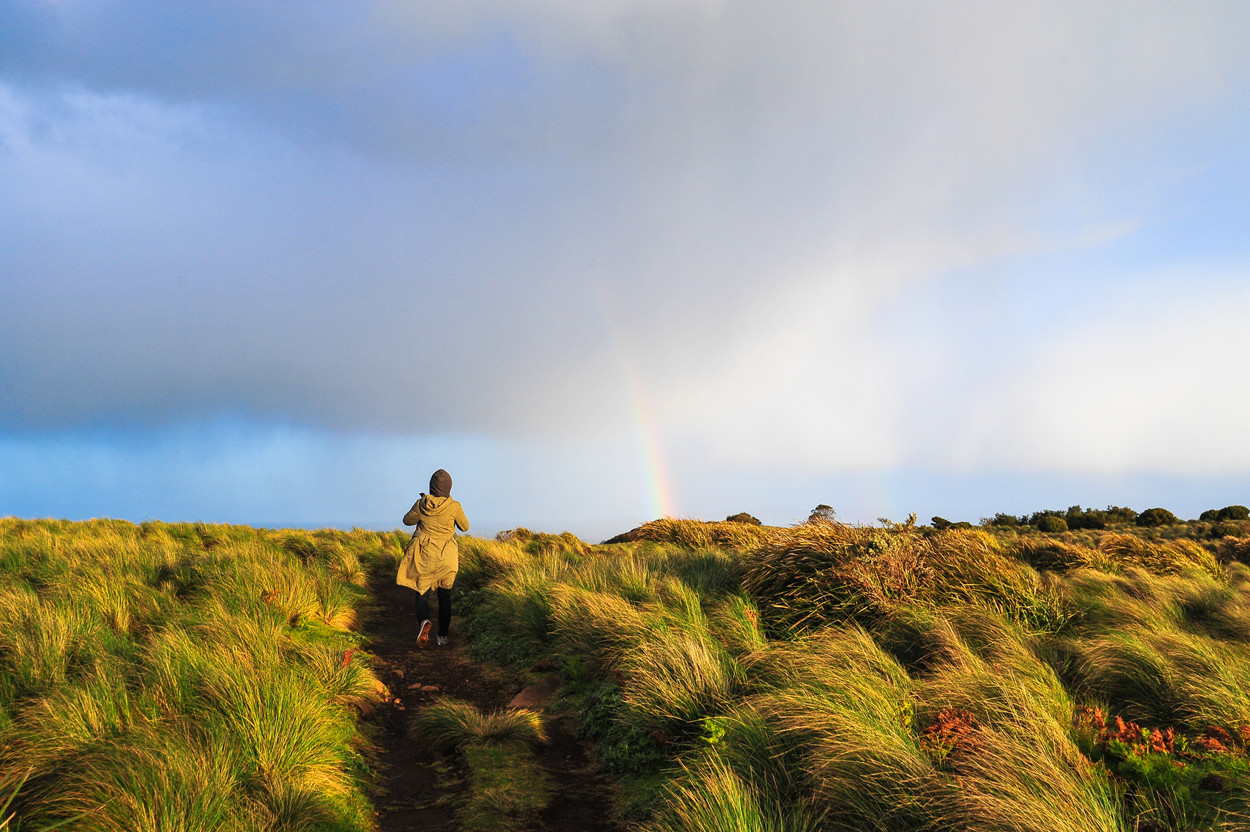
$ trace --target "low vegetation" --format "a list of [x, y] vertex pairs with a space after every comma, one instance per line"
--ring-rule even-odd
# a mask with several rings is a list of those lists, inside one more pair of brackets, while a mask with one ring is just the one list
[[470, 703], [452, 699], [445, 699], [424, 708], [412, 722], [411, 732], [415, 740], [446, 753], [458, 753], [467, 769], [467, 788], [458, 802], [457, 820], [463, 832], [492, 832], [503, 829], [522, 829], [547, 804], [555, 788], [550, 777], [528, 748], [546, 743], [546, 732], [539, 714], [525, 709], [483, 713]]
[[380, 549], [384, 539], [372, 533], [268, 531], [237, 527], [96, 521], [81, 523], [0, 519], [0, 783], [16, 784], [2, 829], [40, 830], [57, 826], [82, 832], [177, 832], [181, 830], [369, 830], [373, 822], [366, 789], [370, 782], [356, 715], [373, 707], [383, 690], [358, 649], [355, 606], [364, 595], [361, 559]]
[[[1234, 505], [1196, 521], [1139, 525], [1143, 511], [1080, 508], [967, 523], [845, 525], [824, 505], [797, 527], [767, 527], [735, 515], [723, 522], [657, 520], [605, 544], [518, 529], [494, 540], [462, 539], [458, 624], [475, 656], [525, 672], [535, 665], [558, 668], [564, 686], [553, 707], [576, 720], [601, 769], [618, 779], [621, 817], [639, 830], [774, 830], [1212, 832], [1250, 829], [1250, 520]], [[353, 629], [366, 572], [385, 573], [400, 549], [394, 534], [274, 531], [218, 526], [36, 521], [0, 520], [0, 780], [9, 821], [29, 832], [62, 823], [81, 830], [371, 830], [368, 753], [356, 722], [381, 693]], [[413, 717], [412, 736], [456, 760], [467, 788], [456, 815], [462, 829], [524, 828], [556, 792], [534, 755], [546, 738], [542, 719], [526, 711], [488, 712], [445, 698]]]
[[821, 515], [792, 528], [669, 520], [650, 523], [609, 545], [568, 547], [521, 533], [502, 541], [468, 541], [461, 551], [473, 645], [484, 656], [524, 667], [545, 656], [564, 669], [564, 706], [595, 744], [601, 766], [622, 778], [621, 811], [640, 830], [857, 830], [1235, 830], [1250, 826], [1250, 570], [1238, 560], [1245, 539], [1159, 533], [1171, 527], [1139, 526], [1121, 512], [1115, 521], [1047, 535], [1031, 523], [919, 527], [913, 522], [853, 528]]

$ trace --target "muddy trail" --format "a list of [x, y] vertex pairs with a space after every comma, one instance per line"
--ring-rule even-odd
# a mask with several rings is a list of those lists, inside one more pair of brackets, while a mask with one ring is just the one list
[[[419, 710], [443, 696], [469, 701], [484, 711], [506, 708], [523, 689], [522, 684], [490, 672], [470, 659], [453, 617], [450, 644], [439, 648], [432, 637], [426, 650], [416, 649], [417, 624], [413, 592], [378, 574], [373, 581], [374, 600], [366, 615], [367, 649], [375, 656], [375, 670], [391, 692], [389, 700], [369, 718], [378, 748], [381, 793], [375, 798], [381, 832], [419, 832], [457, 829], [455, 818], [458, 799], [464, 794], [466, 772], [456, 755], [446, 756], [427, 749], [408, 733], [408, 723]], [[536, 756], [558, 786], [548, 805], [527, 829], [537, 832], [554, 831], [619, 832], [624, 828], [614, 820], [609, 782], [596, 772], [586, 747], [577, 740], [574, 727], [562, 719], [544, 718], [549, 739]], [[540, 686], [553, 690], [557, 680], [552, 678]], [[528, 699], [538, 691], [533, 687], [524, 690]]]

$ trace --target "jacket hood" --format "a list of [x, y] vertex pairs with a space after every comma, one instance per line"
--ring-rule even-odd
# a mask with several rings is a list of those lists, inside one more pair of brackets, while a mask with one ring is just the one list
[[421, 511], [428, 516], [433, 516], [449, 511], [453, 502], [449, 496], [438, 496], [422, 494], [418, 504]]

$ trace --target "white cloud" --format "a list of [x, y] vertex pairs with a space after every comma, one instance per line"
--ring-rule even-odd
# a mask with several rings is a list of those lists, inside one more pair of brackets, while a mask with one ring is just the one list
[[1243, 471], [1250, 467], [1250, 447], [1243, 418], [1250, 409], [1250, 378], [1245, 371], [1245, 357], [1250, 354], [1250, 331], [1245, 326], [1250, 307], [1247, 271], [1220, 269], [1213, 278], [1208, 268], [1195, 267], [1190, 274], [1155, 275], [1145, 284], [1147, 300], [1129, 300], [1109, 314], [1061, 337], [1036, 341], [1028, 346], [1027, 360], [1012, 379], [969, 402], [965, 429], [939, 464], [960, 468], [1041, 470], [1102, 473], [1133, 471], [1189, 475]]

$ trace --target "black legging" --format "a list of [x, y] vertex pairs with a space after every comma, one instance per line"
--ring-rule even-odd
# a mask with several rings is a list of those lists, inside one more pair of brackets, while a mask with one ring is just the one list
[[[448, 633], [452, 610], [451, 605], [451, 589], [437, 587], [438, 607], [438, 635], [445, 637]], [[430, 620], [430, 605], [431, 597], [436, 589], [432, 587], [424, 593], [416, 595], [416, 609], [418, 621]]]

